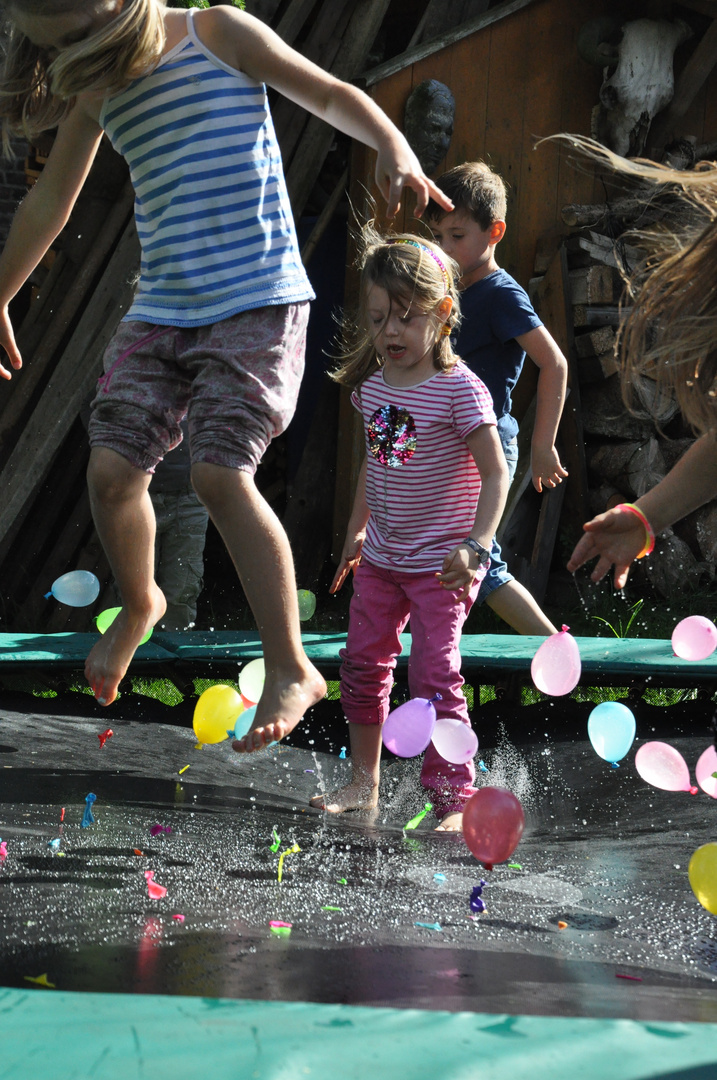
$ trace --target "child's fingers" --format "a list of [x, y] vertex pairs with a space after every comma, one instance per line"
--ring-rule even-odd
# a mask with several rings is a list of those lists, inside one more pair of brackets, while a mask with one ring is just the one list
[[352, 564], [349, 560], [344, 560], [344, 562], [339, 566], [329, 589], [329, 593], [332, 594], [336, 593], [342, 586], [348, 574]]

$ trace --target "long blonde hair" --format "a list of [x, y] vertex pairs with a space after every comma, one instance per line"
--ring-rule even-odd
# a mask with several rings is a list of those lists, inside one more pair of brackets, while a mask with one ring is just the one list
[[624, 397], [629, 407], [635, 403], [635, 388], [644, 374], [656, 380], [659, 393], [674, 396], [684, 417], [696, 432], [717, 431], [717, 164], [704, 163], [693, 171], [681, 171], [645, 159], [624, 159], [593, 140], [573, 135], [560, 137], [623, 180], [638, 185], [637, 197], [646, 198], [666, 196], [667, 213], [663, 222], [649, 230], [632, 231], [628, 237], [648, 253], [644, 263], [626, 274], [626, 299], [630, 309], [617, 335]]
[[372, 284], [384, 288], [393, 303], [406, 310], [412, 305], [435, 316], [436, 339], [432, 363], [438, 371], [449, 371], [459, 359], [452, 348], [449, 334], [440, 332], [444, 322], [435, 311], [446, 295], [452, 299], [452, 309], [444, 325], [453, 332], [460, 323], [460, 305], [457, 284], [460, 274], [457, 264], [432, 241], [410, 234], [394, 234], [382, 236], [371, 221], [360, 230], [357, 266], [360, 272], [360, 298], [356, 316], [344, 315], [342, 322], [342, 340], [339, 364], [330, 374], [335, 381], [352, 388], [360, 385], [383, 364], [377, 353], [366, 310], [367, 293]]
[[124, 0], [121, 11], [100, 30], [83, 41], [65, 48], [52, 60], [45, 51], [28, 40], [13, 23], [13, 12], [22, 4], [23, 13], [46, 17], [83, 9], [104, 10], [112, 6], [115, 0], [0, 0], [4, 43], [4, 60], [0, 81], [0, 121], [2, 125], [3, 149], [7, 156], [12, 136], [24, 137], [31, 142], [42, 132], [54, 127], [67, 115], [79, 93], [96, 90], [114, 93], [153, 68], [161, 56], [165, 41], [162, 0]]

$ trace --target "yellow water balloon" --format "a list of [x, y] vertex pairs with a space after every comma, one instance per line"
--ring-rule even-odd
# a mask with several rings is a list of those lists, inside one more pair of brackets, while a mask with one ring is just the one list
[[244, 707], [240, 694], [229, 685], [217, 684], [206, 689], [200, 696], [195, 707], [193, 722], [194, 731], [199, 742], [206, 744], [218, 743], [228, 738], [228, 732], [234, 730], [237, 719]]
[[695, 896], [703, 907], [711, 913], [717, 915], [717, 843], [708, 843], [697, 849], [691, 857], [688, 869], [689, 881]]

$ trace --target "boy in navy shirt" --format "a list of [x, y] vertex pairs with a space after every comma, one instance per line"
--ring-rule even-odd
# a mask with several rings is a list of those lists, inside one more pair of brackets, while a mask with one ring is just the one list
[[[517, 465], [517, 422], [511, 414], [511, 395], [527, 354], [539, 368], [535, 420], [531, 448], [532, 481], [537, 491], [557, 486], [567, 475], [554, 445], [565, 396], [568, 362], [536, 314], [524, 289], [496, 263], [495, 248], [505, 234], [506, 196], [505, 182], [482, 161], [464, 163], [443, 174], [435, 183], [454, 202], [455, 210], [447, 213], [432, 200], [425, 215], [438, 245], [460, 265], [462, 322], [454, 350], [483, 381], [492, 395], [498, 428], [512, 479]], [[558, 632], [527, 589], [512, 577], [494, 538], [490, 565], [477, 599], [483, 601], [519, 633], [545, 635]]]

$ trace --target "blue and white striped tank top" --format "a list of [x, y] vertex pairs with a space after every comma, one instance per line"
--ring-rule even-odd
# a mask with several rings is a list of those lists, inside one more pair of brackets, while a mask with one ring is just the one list
[[142, 250], [141, 271], [136, 296], [125, 318], [166, 325], [197, 326], [212, 323], [251, 308], [313, 299], [314, 294], [302, 265], [278, 147], [264, 86], [219, 60], [198, 40], [189, 10], [186, 36], [150, 73], [104, 101], [100, 121], [116, 150], [127, 160], [136, 197], [135, 216]]

